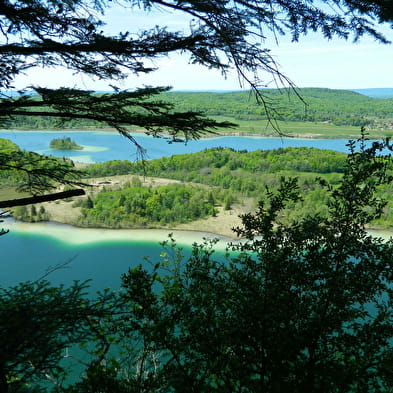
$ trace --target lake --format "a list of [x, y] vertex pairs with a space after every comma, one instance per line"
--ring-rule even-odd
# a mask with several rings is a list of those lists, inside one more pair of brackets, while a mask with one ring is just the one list
[[[106, 286], [117, 287], [120, 281], [120, 277], [128, 268], [144, 262], [144, 256], [158, 257], [162, 250], [159, 242], [167, 239], [167, 231], [117, 231], [80, 229], [52, 224], [21, 224], [4, 222], [4, 226], [11, 229], [10, 233], [0, 238], [2, 253], [0, 265], [1, 285], [8, 286], [24, 280], [37, 280], [51, 267], [72, 260], [65, 268], [54, 271], [49, 277], [53, 283], [65, 283], [77, 279], [81, 280], [93, 279], [92, 286], [98, 289]], [[128, 159], [132, 160], [136, 158], [136, 149], [127, 139], [113, 132], [57, 132], [0, 131], [0, 137], [10, 139], [24, 149], [57, 156], [66, 156], [83, 163], [99, 162], [115, 159]], [[291, 146], [304, 146], [343, 151], [347, 151], [346, 145], [347, 141], [342, 139], [336, 140], [332, 139], [324, 140], [236, 137], [218, 137], [183, 143], [169, 144], [162, 140], [135, 133], [136, 140], [147, 149], [147, 159], [198, 151], [213, 147], [230, 147], [236, 150], [266, 150]], [[82, 151], [56, 151], [49, 148], [50, 139], [67, 136], [86, 148]], [[187, 250], [194, 241], [201, 241], [203, 234], [191, 232], [177, 235], [181, 238], [180, 242]]]
[[[137, 151], [135, 147], [129, 140], [115, 132], [73, 131], [75, 132], [49, 131], [42, 132], [34, 131], [0, 131], [0, 138], [9, 139], [18, 145], [23, 149], [37, 152], [37, 153], [70, 158], [76, 162], [87, 163], [102, 162], [115, 159], [132, 161], [137, 159]], [[147, 150], [146, 158], [151, 159], [178, 154], [191, 153], [214, 147], [228, 147], [238, 150], [270, 150], [279, 148], [304, 146], [348, 152], [346, 139], [315, 139], [281, 138], [239, 137], [226, 136], [222, 137], [215, 137], [189, 141], [187, 144], [178, 142], [169, 144], [164, 140], [140, 134], [132, 134], [135, 140]], [[55, 138], [59, 138], [65, 136], [69, 137], [85, 149], [81, 151], [53, 150], [49, 148], [50, 141]]]

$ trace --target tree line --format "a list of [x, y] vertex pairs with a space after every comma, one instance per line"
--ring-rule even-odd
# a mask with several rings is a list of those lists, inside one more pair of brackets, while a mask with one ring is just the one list
[[[374, 99], [351, 91], [322, 88], [301, 88], [296, 91], [283, 91], [279, 89], [262, 89], [263, 94], [271, 100], [275, 107], [274, 119], [284, 121], [329, 122], [335, 125], [366, 126], [375, 126], [379, 123], [393, 120], [390, 111], [393, 99]], [[226, 93], [200, 92], [175, 92], [165, 93], [165, 98], [176, 104], [178, 108], [198, 110], [210, 116], [224, 116], [238, 120], [268, 120], [268, 115], [249, 92], [235, 92]], [[303, 99], [299, 99], [298, 94]]]
[[209, 216], [215, 216], [217, 212], [216, 206], [222, 202], [220, 193], [214, 193], [203, 187], [184, 184], [172, 184], [156, 187], [143, 187], [137, 179], [127, 183], [119, 190], [103, 190], [95, 196], [75, 204], [82, 207], [82, 212], [77, 224], [81, 226], [94, 227], [121, 228], [150, 228], [166, 226], [181, 223], [188, 222]]

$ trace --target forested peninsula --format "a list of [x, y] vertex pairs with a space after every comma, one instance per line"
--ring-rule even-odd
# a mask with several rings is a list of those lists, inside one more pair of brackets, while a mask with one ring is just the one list
[[[337, 90], [322, 88], [302, 88], [297, 90], [264, 89], [260, 92], [274, 106], [274, 113], [267, 113], [263, 107], [257, 101], [254, 95], [247, 91], [221, 92], [165, 92], [160, 95], [162, 100], [174, 104], [174, 108], [178, 111], [191, 111], [198, 112], [220, 121], [227, 120], [239, 126], [223, 131], [227, 134], [277, 136], [277, 127], [284, 135], [332, 138], [348, 138], [359, 135], [359, 128], [363, 126], [376, 138], [384, 136], [393, 135], [393, 117], [391, 109], [393, 104], [393, 98], [380, 99], [368, 97], [353, 91]], [[60, 124], [53, 118], [49, 116], [21, 116], [6, 120], [2, 124], [3, 129], [53, 130], [58, 129], [104, 129], [104, 124], [84, 119], [70, 119], [64, 124]], [[134, 127], [133, 131], [144, 131], [138, 127]]]

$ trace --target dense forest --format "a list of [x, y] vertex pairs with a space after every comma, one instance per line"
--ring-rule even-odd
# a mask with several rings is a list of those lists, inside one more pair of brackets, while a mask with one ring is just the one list
[[119, 191], [104, 190], [95, 197], [75, 203], [82, 206], [82, 214], [77, 225], [92, 227], [125, 228], [147, 228], [187, 222], [208, 216], [214, 216], [216, 212], [215, 204], [221, 201], [204, 187], [179, 184], [174, 184], [157, 187], [144, 187], [135, 180], [127, 184]]
[[273, 186], [277, 185], [281, 175], [296, 175], [300, 177], [302, 182], [313, 187], [315, 174], [322, 175], [334, 182], [343, 170], [346, 154], [333, 151], [302, 147], [298, 148], [289, 147], [270, 151], [257, 150], [252, 152], [238, 151], [228, 148], [212, 148], [197, 153], [176, 155], [153, 160], [146, 162], [133, 162], [117, 160], [89, 165], [85, 170], [85, 176], [89, 177], [110, 176], [121, 174], [145, 175], [155, 177], [163, 177], [188, 182], [198, 183], [221, 188], [227, 190], [227, 194], [236, 193], [246, 196], [258, 196], [265, 190], [266, 185]]
[[[335, 90], [324, 88], [302, 88], [296, 92], [291, 90], [285, 91], [277, 89], [266, 89], [262, 92], [276, 108], [275, 120], [292, 121], [323, 122], [330, 122], [336, 125], [350, 125], [355, 126], [376, 125], [380, 122], [388, 122], [392, 120], [391, 110], [393, 99], [374, 99], [355, 92], [343, 90]], [[260, 106], [249, 92], [208, 93], [198, 92], [174, 92], [165, 94], [165, 98], [174, 103], [181, 110], [190, 109], [200, 111], [209, 116], [223, 116], [232, 117], [239, 120], [256, 120], [267, 119], [267, 115], [263, 107]]]
[[[269, 151], [237, 151], [227, 148], [215, 148], [196, 153], [178, 155], [152, 160], [148, 162], [111, 161], [103, 163], [89, 165], [85, 170], [85, 177], [95, 177], [119, 175], [141, 175], [166, 178], [206, 185], [215, 189], [214, 195], [219, 195], [220, 203], [228, 209], [234, 201], [240, 201], [245, 197], [254, 198], [255, 202], [266, 194], [268, 190], [278, 187], [283, 176], [297, 176], [302, 193], [302, 200], [295, 205], [290, 206], [285, 213], [284, 220], [292, 219], [305, 216], [313, 212], [318, 212], [323, 215], [326, 210], [327, 195], [318, 179], [322, 179], [332, 185], [338, 184], [345, 165], [346, 155], [339, 152], [302, 147], [298, 148], [291, 148]], [[391, 206], [386, 206], [384, 216], [373, 224], [386, 227], [393, 225], [393, 212]], [[393, 190], [393, 186], [386, 186], [379, 192], [389, 200]]]
[[[351, 91], [320, 88], [301, 88], [296, 91], [275, 89], [265, 89], [260, 92], [273, 104], [276, 111], [274, 115], [274, 119], [290, 122], [320, 122], [343, 126], [369, 126], [373, 128], [388, 128], [392, 126], [393, 120], [391, 109], [393, 102], [393, 98], [381, 99], [376, 99]], [[174, 103], [177, 110], [186, 111], [190, 110], [200, 112], [211, 117], [226, 117], [236, 121], [267, 120], [267, 115], [263, 107], [257, 101], [254, 95], [247, 91], [235, 91], [222, 93], [208, 92], [172, 92], [162, 93], [162, 99]], [[25, 116], [6, 121], [1, 124], [2, 129], [55, 129], [67, 127], [73, 129], [100, 128], [104, 127], [97, 122], [86, 120], [69, 120], [65, 123], [48, 116], [36, 117]]]

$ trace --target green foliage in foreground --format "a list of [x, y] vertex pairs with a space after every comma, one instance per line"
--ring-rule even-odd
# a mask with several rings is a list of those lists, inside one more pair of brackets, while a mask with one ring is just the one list
[[67, 349], [74, 345], [82, 345], [94, 339], [96, 332], [92, 326], [106, 313], [104, 304], [108, 301], [109, 297], [105, 295], [97, 303], [86, 296], [87, 288], [86, 283], [75, 283], [66, 288], [62, 286], [54, 287], [42, 278], [34, 282], [25, 282], [13, 287], [5, 288], [0, 287], [0, 392], [43, 392], [41, 383], [49, 376], [54, 381], [62, 382], [67, 371], [60, 363]]
[[[280, 212], [287, 204], [300, 198], [296, 179], [284, 179], [276, 192], [270, 191], [266, 201], [261, 201], [257, 213], [243, 216], [243, 227], [236, 231], [249, 240], [231, 246], [239, 254], [228, 256], [227, 261], [218, 261], [207, 247], [195, 246], [189, 259], [176, 258], [172, 261], [163, 261], [151, 272], [141, 266], [131, 270], [123, 277], [124, 297], [133, 307], [128, 324], [135, 327], [143, 341], [146, 355], [152, 362], [149, 370], [153, 371], [153, 355], [160, 360], [154, 370], [145, 380], [156, 391], [183, 392], [186, 385], [193, 392], [357, 392], [390, 392], [393, 387], [393, 354], [392, 295], [393, 241], [384, 242], [367, 234], [363, 228], [368, 222], [381, 214], [384, 204], [375, 194], [376, 188], [392, 179], [385, 176], [386, 159], [374, 155], [380, 149], [378, 144], [371, 149], [349, 155], [342, 180], [337, 187], [332, 188], [322, 183], [329, 195], [326, 218], [311, 214], [301, 220], [286, 224], [279, 222]], [[170, 268], [168, 273], [160, 273], [160, 268]]]
[[102, 191], [96, 197], [92, 198], [90, 206], [85, 203], [82, 211], [82, 215], [77, 225], [117, 228], [150, 227], [186, 222], [209, 216], [214, 216], [216, 212], [215, 203], [220, 201], [216, 196], [217, 202], [213, 196], [206, 188], [187, 185], [175, 184], [155, 188], [127, 185], [119, 191]]
[[83, 147], [79, 145], [69, 137], [63, 137], [61, 138], [56, 138], [51, 140], [50, 143], [50, 148], [52, 149], [67, 150], [83, 150]]
[[[377, 154], [384, 145], [376, 143], [369, 149], [363, 145], [360, 152], [349, 154], [341, 181], [334, 188], [320, 181], [328, 196], [325, 218], [316, 213], [286, 224], [280, 220], [282, 209], [301, 198], [296, 178], [283, 178], [278, 189], [269, 191], [256, 212], [242, 216], [243, 225], [235, 231], [245, 239], [229, 246], [225, 257], [215, 252], [215, 241], [195, 245], [188, 255], [171, 240], [164, 242], [162, 255], [151, 258], [152, 264], [132, 268], [122, 276], [122, 290], [100, 294], [95, 302], [89, 301], [76, 285], [71, 294], [36, 283], [28, 283], [8, 291], [0, 291], [0, 314], [3, 343], [0, 347], [3, 385], [17, 380], [29, 383], [51, 377], [57, 384], [52, 391], [68, 393], [104, 392], [109, 393], [184, 393], [185, 388], [194, 393], [242, 392], [345, 393], [363, 392], [388, 393], [393, 390], [393, 240], [384, 241], [367, 233], [364, 226], [381, 214], [386, 203], [375, 194], [379, 187], [393, 180], [386, 173], [388, 160]], [[61, 379], [63, 368], [61, 348], [79, 342], [81, 351], [88, 352], [80, 380], [69, 383]], [[68, 365], [81, 366], [73, 357], [76, 347], [69, 347]]]

